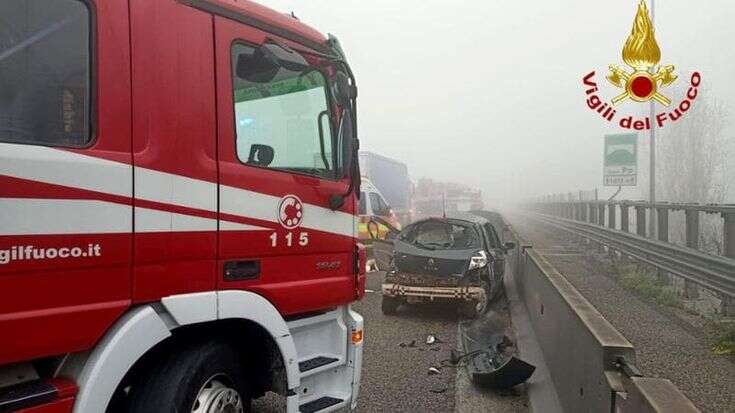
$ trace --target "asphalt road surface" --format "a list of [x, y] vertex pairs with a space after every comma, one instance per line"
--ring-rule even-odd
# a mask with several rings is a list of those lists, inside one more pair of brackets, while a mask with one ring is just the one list
[[[452, 304], [402, 306], [396, 315], [384, 316], [381, 311], [381, 296], [380, 289], [383, 278], [383, 272], [369, 273], [365, 299], [354, 307], [365, 317], [365, 342], [361, 388], [357, 412], [396, 412], [400, 411], [449, 412], [454, 411], [456, 367], [441, 367], [449, 357], [451, 349], [456, 348], [458, 316]], [[433, 335], [441, 342], [430, 345], [424, 344], [429, 333]], [[430, 366], [440, 370], [440, 374], [428, 375]]]
[[[365, 318], [365, 342], [361, 386], [357, 412], [458, 412], [462, 413], [481, 412], [527, 412], [527, 400], [523, 386], [507, 391], [495, 391], [477, 388], [470, 381], [465, 369], [452, 366], [448, 362], [451, 350], [457, 347], [459, 317], [455, 305], [450, 302], [419, 305], [402, 306], [396, 315], [384, 316], [381, 310], [381, 285], [384, 275], [381, 271], [368, 274], [365, 298], [353, 307]], [[504, 298], [493, 304], [487, 316], [474, 321], [473, 328], [484, 333], [504, 329], [509, 336], [514, 336]], [[278, 412], [286, 410], [283, 397], [270, 394], [254, 403], [253, 412]], [[427, 335], [434, 335], [437, 340], [433, 345], [426, 344]], [[440, 374], [428, 374], [431, 367], [436, 368]]]

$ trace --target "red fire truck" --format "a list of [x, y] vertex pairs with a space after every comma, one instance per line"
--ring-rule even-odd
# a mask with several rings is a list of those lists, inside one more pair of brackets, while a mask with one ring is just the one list
[[324, 36], [292, 17], [244, 0], [3, 0], [0, 4], [0, 376], [0, 411], [49, 412], [249, 412], [251, 400], [270, 390], [285, 395], [288, 412], [330, 411], [355, 406], [360, 380], [363, 334], [363, 319], [350, 306], [364, 294], [364, 250], [356, 238], [356, 207], [360, 177], [357, 159], [355, 80], [336, 38]]

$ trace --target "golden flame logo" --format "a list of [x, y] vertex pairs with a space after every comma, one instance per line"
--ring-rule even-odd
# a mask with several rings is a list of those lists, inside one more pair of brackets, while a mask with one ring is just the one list
[[610, 73], [607, 77], [608, 81], [615, 86], [626, 90], [611, 101], [615, 105], [629, 98], [637, 102], [646, 102], [652, 99], [664, 105], [670, 105], [671, 100], [658, 91], [659, 87], [665, 87], [673, 83], [678, 78], [674, 73], [674, 65], [663, 66], [654, 74], [654, 67], [661, 61], [661, 52], [655, 37], [655, 30], [648, 11], [645, 0], [641, 0], [638, 7], [631, 33], [624, 46], [622, 56], [625, 63], [634, 70], [631, 74], [614, 65], [609, 66]]
[[639, 5], [632, 31], [625, 44], [622, 54], [624, 62], [635, 69], [640, 70], [647, 70], [657, 64], [658, 64], [661, 58], [661, 52], [655, 37], [655, 29], [649, 15], [645, 1], [642, 0]]

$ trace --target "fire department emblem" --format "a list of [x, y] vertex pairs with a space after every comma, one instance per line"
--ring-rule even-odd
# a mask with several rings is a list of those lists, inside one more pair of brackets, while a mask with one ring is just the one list
[[666, 106], [671, 105], [671, 100], [659, 92], [660, 88], [669, 86], [679, 77], [674, 74], [674, 65], [661, 66], [654, 74], [654, 67], [661, 61], [661, 52], [655, 37], [655, 30], [648, 11], [645, 0], [640, 0], [632, 31], [625, 44], [622, 53], [623, 61], [633, 70], [630, 72], [626, 71], [615, 65], [609, 65], [610, 74], [606, 77], [612, 85], [624, 90], [621, 94], [612, 99], [612, 104], [616, 105], [628, 99], [638, 102], [646, 102], [653, 100]]
[[295, 195], [286, 195], [281, 200], [278, 207], [278, 220], [282, 226], [288, 229], [293, 229], [297, 227], [302, 223], [303, 219], [304, 210], [302, 201]]

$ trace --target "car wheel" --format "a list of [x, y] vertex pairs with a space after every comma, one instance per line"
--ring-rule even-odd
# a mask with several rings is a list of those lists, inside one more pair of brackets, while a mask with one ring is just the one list
[[251, 411], [251, 388], [245, 374], [245, 369], [241, 358], [230, 345], [220, 342], [209, 342], [198, 345], [193, 345], [177, 352], [154, 367], [148, 376], [144, 378], [131, 395], [130, 412], [138, 413], [149, 412], [171, 412], [212, 413], [223, 412], [246, 413]]
[[385, 315], [392, 315], [396, 314], [398, 308], [401, 304], [401, 300], [399, 298], [387, 296], [383, 296], [381, 305], [382, 313]]

